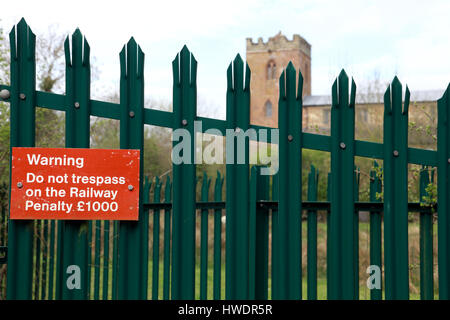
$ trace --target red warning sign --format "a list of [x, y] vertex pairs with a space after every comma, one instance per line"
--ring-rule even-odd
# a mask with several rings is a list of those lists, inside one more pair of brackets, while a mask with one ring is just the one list
[[139, 182], [140, 150], [77, 149], [57, 148], [30, 148], [14, 147], [12, 151], [11, 202], [10, 219], [17, 219], [96, 220], [138, 220], [139, 204]]

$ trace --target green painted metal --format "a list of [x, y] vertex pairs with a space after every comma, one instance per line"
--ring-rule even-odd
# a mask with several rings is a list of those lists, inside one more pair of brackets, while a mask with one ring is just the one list
[[[332, 210], [328, 209], [326, 214], [327, 232], [327, 242], [326, 240], [327, 246], [326, 244], [327, 250], [327, 254], [326, 258], [327, 262], [327, 272], [326, 270], [327, 278], [327, 296], [328, 300], [330, 298], [331, 290], [331, 278], [330, 280], [331, 274], [330, 270], [331, 268], [331, 254], [329, 253], [331, 240], [331, 236], [330, 219], [331, 211]], [[328, 172], [327, 179], [327, 201], [330, 202], [331, 196], [331, 172]]]
[[93, 224], [95, 227], [95, 248], [94, 269], [94, 300], [99, 300], [100, 294], [100, 262], [101, 230], [101, 221], [96, 220]]
[[[354, 215], [353, 216], [354, 220], [353, 225], [353, 232], [354, 244], [353, 248], [354, 264], [354, 299], [357, 300], [359, 299], [359, 210], [355, 207]], [[356, 167], [354, 169], [354, 201], [359, 203], [359, 193], [360, 173], [360, 169]]]
[[34, 222], [34, 234], [38, 236], [35, 237], [34, 252], [33, 254], [35, 259], [34, 264], [34, 285], [33, 292], [34, 300], [39, 300], [39, 287], [40, 289], [39, 283], [40, 271], [41, 249], [41, 237], [40, 230], [41, 220], [37, 220], [35, 221]]
[[[35, 36], [23, 18], [17, 26], [17, 35], [14, 26], [9, 35], [10, 39], [11, 56], [10, 121], [11, 128], [10, 141], [10, 147], [34, 147], [35, 141]], [[8, 228], [8, 267], [7, 290], [7, 299], [31, 299], [32, 271], [33, 221], [20, 221], [10, 220]], [[20, 99], [19, 94], [25, 94], [25, 99]]]
[[332, 186], [331, 197], [330, 234], [331, 241], [329, 249], [330, 253], [330, 299], [356, 299], [354, 279], [356, 258], [354, 248], [356, 240], [354, 234], [355, 222], [354, 195], [355, 191], [354, 168], [355, 144], [354, 140], [355, 122], [355, 105], [356, 86], [353, 80], [349, 100], [348, 77], [343, 69], [338, 78], [333, 84], [332, 91], [331, 124], [331, 182]]
[[[434, 293], [433, 260], [433, 213], [431, 209], [420, 213], [420, 294], [421, 300], [434, 300]], [[429, 195], [426, 189], [430, 182], [430, 173], [427, 168], [423, 168], [420, 172], [419, 188], [420, 192], [420, 201], [422, 202], [425, 196]], [[434, 172], [432, 171], [432, 182], [434, 179]]]
[[[308, 210], [307, 213], [307, 296], [308, 300], [317, 300], [317, 210]], [[317, 194], [319, 171], [311, 164], [311, 169], [308, 175], [307, 201], [317, 201]]]
[[256, 280], [256, 227], [256, 212], [258, 204], [257, 203], [258, 174], [258, 169], [255, 165], [251, 167], [250, 179], [249, 202], [250, 202], [249, 219], [249, 228], [248, 232], [249, 238], [249, 248], [248, 252], [249, 258], [249, 274], [248, 291], [249, 291], [247, 299], [251, 300], [255, 300]]
[[[196, 178], [196, 168], [194, 163], [195, 153], [195, 138], [188, 148], [189, 150], [188, 161], [190, 163], [173, 164], [173, 203], [172, 276], [172, 299], [194, 299], [195, 295], [195, 197], [195, 188], [185, 186], [191, 185]], [[183, 128], [189, 132], [190, 137], [195, 137], [194, 128], [194, 122], [196, 114], [196, 84], [197, 62], [185, 45], [172, 63], [173, 73], [173, 129], [179, 129]]]
[[[142, 188], [143, 180], [143, 135], [144, 129], [143, 124], [144, 102], [144, 53], [132, 37], [120, 53], [120, 136], [120, 149], [139, 149], [141, 154], [140, 160], [139, 213], [139, 221], [120, 221], [119, 228], [118, 271], [117, 270], [118, 282], [118, 299], [143, 299], [142, 283], [140, 280], [143, 272], [141, 254], [142, 256], [142, 233], [145, 226], [143, 222]], [[134, 188], [132, 192], [136, 192]]]
[[437, 137], [437, 152], [438, 164], [437, 168], [438, 204], [438, 262], [439, 288], [439, 299], [444, 300], [450, 299], [450, 204], [449, 206], [450, 192], [449, 184], [450, 180], [450, 149], [449, 145], [450, 141], [450, 126], [449, 122], [450, 98], [450, 84], [442, 97], [437, 103], [438, 114]]
[[108, 220], [104, 221], [103, 248], [103, 282], [102, 299], [104, 300], [108, 300], [109, 298], [108, 294], [109, 288], [109, 253], [110, 231], [110, 222], [111, 221]]
[[302, 143], [301, 137], [302, 125], [302, 107], [303, 77], [299, 71], [298, 84], [296, 78], [296, 70], [290, 62], [281, 75], [279, 85], [280, 90], [278, 114], [278, 126], [280, 131], [279, 154], [279, 189], [278, 234], [279, 240], [277, 250], [279, 250], [277, 264], [279, 287], [279, 291], [274, 299], [301, 299], [302, 278], [301, 265], [301, 201], [299, 197], [302, 193], [301, 177], [302, 177], [301, 157]]
[[[213, 202], [208, 201], [209, 180], [205, 177], [201, 204], [195, 202], [195, 144], [191, 146], [190, 162], [174, 166], [173, 221], [171, 215], [171, 183], [167, 178], [164, 203], [159, 203], [161, 183], [157, 182], [158, 188], [156, 206], [149, 210], [148, 192], [143, 185], [141, 152], [140, 207], [139, 222], [114, 222], [110, 230], [110, 221], [94, 222], [96, 229], [92, 232], [92, 224], [86, 222], [10, 221], [7, 299], [89, 299], [92, 284], [93, 299], [109, 299], [109, 233], [113, 231], [112, 260], [112, 299], [146, 299], [148, 288], [148, 211], [153, 209], [153, 276], [152, 297], [158, 299], [159, 263], [159, 213], [164, 210], [164, 244], [163, 299], [191, 299], [195, 298], [195, 207], [201, 210], [200, 275], [200, 299], [207, 299], [208, 277], [208, 215], [214, 211], [214, 243], [213, 298], [221, 300], [222, 208], [226, 207], [226, 299], [268, 299], [268, 210], [272, 211], [272, 269], [271, 298], [276, 299], [301, 299], [301, 152], [304, 148], [331, 152], [331, 175], [328, 180], [328, 193], [332, 211], [327, 216], [327, 286], [329, 299], [357, 299], [359, 290], [358, 259], [358, 209], [370, 209], [370, 263], [381, 267], [381, 206], [375, 194], [381, 192], [381, 180], [371, 171], [370, 195], [372, 203], [358, 202], [359, 173], [354, 171], [354, 156], [383, 159], [385, 285], [386, 299], [408, 299], [408, 207], [420, 212], [421, 232], [421, 299], [433, 299], [433, 224], [431, 208], [419, 207], [417, 203], [408, 204], [407, 176], [409, 163], [438, 167], [438, 230], [439, 298], [448, 299], [450, 290], [448, 198], [449, 132], [448, 126], [449, 88], [438, 102], [438, 151], [408, 148], [407, 142], [409, 92], [406, 88], [405, 104], [402, 111], [402, 86], [396, 77], [385, 95], [384, 139], [383, 144], [354, 140], [354, 103], [356, 87], [353, 81], [349, 98], [347, 76], [343, 71], [332, 87], [332, 113], [331, 136], [301, 132], [301, 75], [297, 89], [294, 69], [291, 63], [281, 76], [279, 109], [280, 145], [280, 173], [272, 179], [272, 202], [268, 203], [268, 177], [260, 175], [260, 166], [252, 169], [253, 178], [249, 179], [249, 154], [244, 155], [244, 163], [237, 163], [236, 145], [239, 136], [227, 141], [235, 163], [227, 165], [226, 203], [222, 201], [223, 178], [218, 174]], [[185, 128], [194, 136], [194, 120], [202, 121], [203, 131], [216, 127], [224, 136], [227, 129], [262, 129], [266, 127], [250, 124], [250, 70], [238, 55], [227, 70], [227, 120], [219, 120], [196, 116], [196, 78], [197, 62], [185, 46], [173, 62], [174, 87], [173, 112], [144, 109], [143, 53], [132, 38], [120, 54], [121, 70], [121, 100], [119, 104], [90, 99], [89, 45], [78, 29], [72, 36], [72, 55], [69, 49], [69, 38], [65, 43], [66, 67], [66, 91], [64, 95], [35, 91], [35, 37], [23, 19], [10, 33], [11, 55], [11, 86], [0, 85], [0, 89], [9, 89], [12, 97], [4, 99], [11, 104], [11, 146], [34, 146], [35, 106], [64, 111], [66, 116], [66, 146], [74, 148], [89, 147], [90, 115], [121, 120], [120, 148], [143, 149], [143, 127], [148, 124], [175, 129]], [[308, 261], [307, 266], [308, 300], [317, 298], [317, 215], [316, 210], [328, 208], [328, 204], [312, 200], [312, 190], [305, 205], [308, 211]], [[68, 290], [66, 283], [68, 265], [77, 265], [81, 268], [82, 290]], [[421, 172], [421, 198], [429, 181], [427, 172]], [[382, 289], [372, 289], [371, 299], [382, 299]], [[33, 225], [40, 236], [33, 249]], [[246, 136], [244, 146], [247, 151], [253, 137]], [[93, 241], [94, 252], [91, 263], [90, 245], [88, 241]], [[268, 142], [273, 141], [269, 131]], [[102, 242], [104, 255], [101, 259]]]
[[[144, 210], [143, 213], [144, 213], [141, 220], [142, 226], [142, 231], [141, 235], [142, 247], [141, 258], [143, 262], [142, 267], [141, 291], [142, 299], [147, 299], [148, 293], [148, 274], [149, 252], [149, 210]], [[152, 183], [145, 175], [143, 185], [143, 203], [150, 203], [150, 191]], [[160, 192], [156, 188], [154, 190]], [[156, 191], [154, 195], [156, 196]]]
[[[235, 130], [236, 136], [226, 141], [227, 160], [226, 171], [226, 291], [226, 299], [247, 299], [249, 294], [248, 286], [249, 260], [248, 252], [249, 246], [249, 238], [248, 233], [249, 225], [249, 155], [246, 151], [242, 164], [238, 163], [237, 151], [238, 135], [243, 135], [250, 125], [250, 70], [247, 63], [245, 67], [245, 79], [244, 75], [244, 63], [238, 54], [227, 70], [227, 83], [226, 106], [227, 129]], [[249, 150], [249, 139], [244, 137], [244, 150]]]
[[[214, 211], [214, 259], [213, 282], [213, 296], [214, 300], [221, 300], [221, 288], [222, 252], [222, 209], [216, 208]], [[214, 201], [218, 202], [222, 202], [222, 190], [224, 178], [223, 178], [218, 170], [214, 188]]]
[[405, 101], [402, 109], [402, 85], [396, 76], [390, 87], [388, 87], [384, 96], [385, 109], [384, 114], [384, 158], [383, 163], [384, 169], [383, 173], [384, 183], [384, 223], [385, 287], [386, 299], [409, 299], [408, 245], [408, 192], [407, 188], [408, 170], [407, 150], [408, 142], [407, 134], [408, 126], [408, 111], [410, 92], [406, 87]]
[[[375, 265], [382, 269], [382, 215], [380, 211], [370, 211], [370, 265]], [[382, 190], [382, 185], [381, 178], [377, 176], [377, 172], [374, 168], [373, 170], [370, 171], [370, 188], [369, 186], [370, 200], [372, 202], [381, 202], [379, 196]], [[380, 289], [372, 288], [370, 294], [371, 296], [371, 300], [382, 300], [382, 281]], [[379, 167], [378, 163], [374, 160], [373, 165], [375, 169]]]
[[53, 301], [54, 297], [54, 281], [55, 259], [55, 238], [56, 224], [54, 220], [51, 220], [50, 223], [49, 244], [49, 271], [48, 292], [48, 299]]
[[112, 298], [113, 300], [117, 300], [118, 294], [117, 286], [118, 280], [118, 249], [119, 227], [119, 223], [118, 221], [114, 221], [113, 226], [114, 227], [113, 234], [113, 246], [112, 255], [113, 253], [112, 262]]
[[[64, 43], [66, 66], [66, 97], [64, 105], [66, 106], [66, 147], [71, 148], [89, 148], [90, 142], [90, 48], [88, 43], [78, 28], [72, 35], [72, 51], [70, 51], [69, 40], [68, 36]], [[65, 221], [61, 223], [62, 243], [57, 244], [62, 246], [62, 250], [59, 263], [60, 271], [60, 278], [62, 293], [62, 299], [88, 299], [89, 294], [88, 269], [88, 223], [84, 221]], [[81, 289], [68, 289], [66, 282], [68, 277], [67, 270], [70, 265], [75, 265], [80, 268], [81, 280]], [[78, 108], [75, 107], [75, 103], [79, 104]]]
[[[120, 105], [113, 103], [94, 100], [90, 100], [91, 106], [91, 115], [111, 119], [120, 120]], [[355, 156], [379, 159], [383, 159], [384, 152], [383, 149], [383, 144], [366, 141], [355, 140]], [[169, 112], [160, 110], [144, 109], [144, 120], [145, 124], [169, 128], [172, 128], [173, 121], [173, 114]], [[302, 132], [303, 148], [330, 152], [331, 148], [331, 140], [330, 136]], [[415, 148], [408, 148], [408, 162], [414, 164], [432, 166], [437, 166], [437, 152], [432, 150], [427, 150]], [[54, 110], [65, 111], [64, 104], [64, 96], [51, 93], [38, 91], [36, 94], [37, 105]], [[202, 121], [202, 126], [204, 131], [212, 128], [217, 129], [224, 135], [226, 131], [227, 125], [226, 120], [215, 119], [197, 116], [194, 120]], [[250, 128], [259, 129], [271, 129], [267, 127], [255, 125], [250, 125]], [[0, 85], [0, 89], [11, 89], [6, 85]], [[268, 135], [267, 142], [271, 142], [271, 135], [269, 130]], [[251, 141], [256, 138], [250, 137]]]
[[[281, 284], [277, 277], [279, 274], [277, 267], [279, 264], [275, 261], [279, 261], [279, 255], [278, 257], [279, 252], [278, 247], [279, 249], [278, 222], [278, 208], [274, 208], [272, 211], [272, 257], [271, 266], [272, 268], [271, 273], [272, 277], [271, 286], [272, 287], [271, 298], [274, 299], [279, 295], [279, 291], [278, 286]], [[279, 198], [279, 172], [272, 177], [272, 201], [278, 202]]]
[[[255, 254], [255, 299], [260, 300], [268, 300], [268, 277], [269, 273], [268, 268], [269, 244], [269, 209], [263, 206], [256, 207], [256, 217], [255, 226], [256, 232], [255, 237], [256, 241]], [[257, 184], [256, 201], [269, 200], [269, 176], [260, 174], [263, 166], [256, 166], [257, 170]]]
[[[159, 242], [160, 234], [160, 210], [153, 210], [153, 252], [152, 275], [152, 300], [158, 300], [159, 284], [159, 273], [160, 241]], [[157, 176], [155, 181], [154, 196], [154, 203], [159, 203], [161, 196], [160, 197], [162, 183]], [[146, 242], [148, 244], [148, 238]]]
[[49, 254], [49, 236], [48, 231], [49, 233], [48, 227], [49, 221], [47, 220], [43, 220], [43, 227], [42, 233], [43, 231], [43, 237], [45, 248], [43, 251], [42, 260], [42, 273], [41, 294], [41, 300], [48, 300], [47, 289], [48, 278], [47, 265]]
[[[200, 300], [207, 300], [207, 292], [208, 258], [208, 215], [209, 213], [207, 208], [201, 209], [201, 225], [200, 262]], [[201, 193], [201, 202], [208, 202], [209, 190], [211, 179], [207, 177], [206, 171], [204, 173], [202, 182]]]
[[[170, 248], [171, 226], [171, 209], [165, 209], [164, 212], [164, 264], [163, 269], [163, 299], [167, 301], [170, 297]], [[172, 185], [170, 181], [170, 177], [167, 176], [165, 188], [165, 203], [171, 203], [171, 195]]]
[[262, 166], [253, 166], [251, 169], [250, 194], [249, 233], [249, 294], [248, 299], [253, 300], [268, 300], [268, 266], [269, 220], [268, 209], [258, 205], [257, 201], [269, 199], [269, 176], [260, 174]]

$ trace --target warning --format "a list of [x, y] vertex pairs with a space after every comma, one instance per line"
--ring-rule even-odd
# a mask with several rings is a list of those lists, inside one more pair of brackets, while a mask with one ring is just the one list
[[138, 220], [139, 204], [139, 180], [140, 150], [75, 149], [59, 148], [28, 148], [14, 147], [12, 151], [11, 194], [11, 202], [10, 219], [17, 219], [96, 220]]

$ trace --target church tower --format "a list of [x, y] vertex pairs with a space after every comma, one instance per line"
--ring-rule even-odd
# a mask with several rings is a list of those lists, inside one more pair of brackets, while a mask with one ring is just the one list
[[278, 119], [279, 78], [283, 70], [291, 60], [297, 72], [298, 77], [298, 69], [302, 73], [304, 81], [303, 86], [303, 96], [311, 95], [311, 45], [296, 33], [290, 41], [280, 32], [265, 43], [260, 37], [255, 44], [251, 38], [247, 38], [246, 51], [246, 59], [251, 71], [251, 103], [250, 120], [252, 124], [273, 127], [277, 127]]

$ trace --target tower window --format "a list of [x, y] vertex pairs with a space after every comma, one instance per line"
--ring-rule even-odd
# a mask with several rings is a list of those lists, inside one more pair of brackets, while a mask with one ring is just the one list
[[276, 79], [276, 65], [274, 61], [272, 59], [267, 65], [267, 80]]
[[271, 117], [272, 115], [272, 103], [268, 100], [265, 104], [265, 111], [266, 117]]

